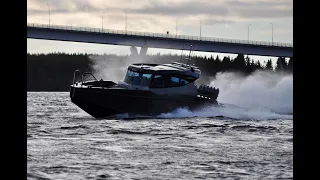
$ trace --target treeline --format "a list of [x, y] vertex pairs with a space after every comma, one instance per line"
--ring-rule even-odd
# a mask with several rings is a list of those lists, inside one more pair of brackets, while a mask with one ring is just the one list
[[27, 53], [27, 91], [68, 91], [73, 79], [73, 73], [75, 69], [79, 69], [82, 71], [91, 71], [91, 62], [86, 54], [66, 54], [62, 53], [38, 54], [31, 54]]
[[[93, 68], [97, 59], [104, 61], [111, 65], [115, 62], [127, 66], [128, 62], [136, 62], [161, 63], [169, 63], [174, 61], [187, 63], [186, 56], [174, 55], [169, 54], [163, 55], [158, 54], [154, 55], [147, 55], [144, 57], [134, 57], [126, 55], [124, 56], [114, 55], [110, 54], [106, 55], [82, 54], [51, 53], [47, 54], [33, 54], [27, 53], [27, 91], [68, 91], [73, 79], [73, 74], [76, 69], [78, 69], [82, 72], [90, 72], [95, 73]], [[291, 73], [293, 68], [293, 58], [290, 58], [288, 62], [282, 57], [278, 58], [277, 62], [274, 66], [271, 60], [268, 60], [264, 66], [258, 61], [255, 62], [248, 57], [242, 54], [238, 54], [236, 58], [225, 57], [221, 58], [219, 56], [213, 57], [214, 56], [209, 57], [193, 56], [191, 58], [190, 64], [194, 64], [199, 67], [202, 73], [202, 77], [214, 77], [216, 73], [230, 71], [243, 73], [244, 75], [248, 75], [257, 70], [263, 70], [273, 72], [282, 72]]]

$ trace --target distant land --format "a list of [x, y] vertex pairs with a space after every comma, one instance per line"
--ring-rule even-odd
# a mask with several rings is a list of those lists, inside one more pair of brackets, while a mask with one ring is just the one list
[[[79, 54], [54, 53], [44, 54], [33, 54], [27, 53], [27, 91], [35, 91], [68, 92], [73, 79], [73, 74], [76, 69], [78, 69], [82, 72], [90, 72], [94, 73], [94, 66], [95, 62], [92, 57], [99, 57], [101, 58], [112, 66], [112, 62], [116, 61], [124, 64], [124, 66], [132, 59], [137, 57], [109, 54], [102, 55], [88, 54], [77, 53]], [[245, 75], [249, 75], [257, 70], [261, 70], [273, 72], [280, 72], [292, 73], [293, 67], [293, 58], [290, 58], [288, 62], [282, 57], [278, 58], [276, 63], [274, 66], [271, 60], [267, 60], [266, 65], [262, 65], [259, 61], [255, 62], [242, 54], [238, 54], [236, 58], [232, 59], [227, 56], [223, 57], [215, 56], [217, 57], [212, 57], [191, 56], [192, 61], [191, 63], [199, 67], [204, 78], [203, 81], [207, 81], [206, 77], [214, 77], [219, 72], [239, 72]], [[180, 61], [182, 58], [185, 62], [186, 55], [182, 57], [178, 55], [164, 54], [166, 55], [155, 54], [157, 55], [145, 55], [143, 62], [154, 63], [169, 63], [173, 61]]]

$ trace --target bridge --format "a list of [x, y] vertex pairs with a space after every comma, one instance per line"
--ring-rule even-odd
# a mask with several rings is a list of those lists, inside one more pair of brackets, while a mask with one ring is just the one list
[[27, 38], [37, 39], [54, 40], [79, 42], [105, 44], [131, 46], [136, 46], [144, 48], [143, 53], [146, 53], [148, 47], [151, 48], [158, 48], [184, 50], [190, 50], [190, 44], [192, 46], [193, 51], [239, 54], [240, 53], [248, 55], [271, 56], [278, 57], [293, 57], [293, 45], [289, 43], [270, 42], [229, 39], [205, 37], [193, 36], [177, 35], [156, 33], [140, 32], [96, 28], [80, 27], [56, 25], [41, 24], [31, 23], [27, 23]]

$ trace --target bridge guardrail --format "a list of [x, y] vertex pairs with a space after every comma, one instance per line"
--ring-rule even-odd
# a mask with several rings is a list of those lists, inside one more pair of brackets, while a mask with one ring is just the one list
[[264, 41], [258, 41], [234, 39], [219, 38], [207, 37], [192, 36], [182, 35], [176, 35], [160, 33], [139, 32], [133, 31], [118, 30], [106, 29], [99, 28], [81, 27], [72, 26], [58, 25], [53, 25], [34, 23], [27, 23], [27, 26], [31, 27], [46, 28], [55, 29], [68, 30], [79, 31], [90, 32], [109, 33], [113, 34], [134, 35], [150, 37], [170, 38], [173, 39], [195, 40], [204, 41], [218, 42], [235, 43], [240, 44], [261, 45], [268, 46], [289, 47], [293, 47], [293, 44], [289, 43], [272, 42]]

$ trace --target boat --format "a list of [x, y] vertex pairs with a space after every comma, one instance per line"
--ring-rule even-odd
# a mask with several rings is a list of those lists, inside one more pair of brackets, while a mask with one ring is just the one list
[[[120, 114], [129, 114], [151, 116], [156, 116], [162, 113], [167, 113], [179, 108], [186, 108], [190, 110], [195, 110], [210, 105], [219, 105], [217, 99], [220, 89], [202, 84], [197, 86], [195, 82], [200, 78], [201, 72], [199, 68], [194, 65], [178, 62], [172, 62], [165, 64], [137, 63], [129, 65], [123, 80], [116, 83], [111, 80], [98, 80], [91, 72], [83, 72], [79, 81], [76, 81], [77, 73], [81, 74], [79, 70], [74, 71], [73, 83], [70, 88], [70, 97], [72, 102], [77, 106], [95, 118], [104, 118]], [[84, 77], [90, 74], [94, 80], [85, 80]]]

